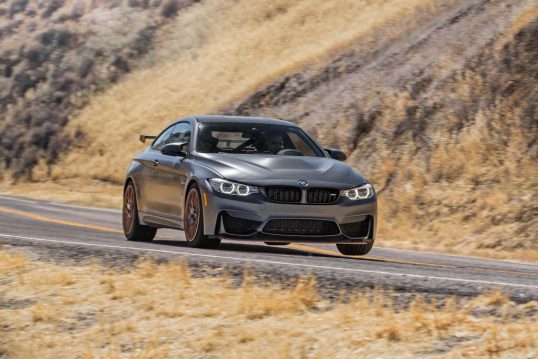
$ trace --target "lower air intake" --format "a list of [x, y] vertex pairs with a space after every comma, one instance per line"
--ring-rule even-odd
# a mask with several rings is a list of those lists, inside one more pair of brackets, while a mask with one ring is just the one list
[[304, 236], [335, 235], [339, 234], [339, 229], [335, 222], [331, 221], [323, 220], [297, 219], [272, 219], [263, 228], [264, 233], [279, 235], [295, 235]]

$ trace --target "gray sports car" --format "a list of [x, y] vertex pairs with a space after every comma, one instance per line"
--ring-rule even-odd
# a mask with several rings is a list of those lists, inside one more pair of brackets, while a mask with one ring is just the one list
[[282, 245], [296, 242], [335, 243], [340, 252], [347, 255], [364, 255], [370, 251], [375, 239], [377, 219], [377, 198], [372, 184], [344, 162], [346, 155], [339, 150], [322, 148], [296, 124], [275, 119], [231, 116], [196, 116], [179, 120], [170, 125], [158, 136], [139, 136], [142, 142], [154, 138], [152, 145], [134, 157], [127, 174], [124, 189], [123, 226], [126, 239], [136, 241], [148, 241], [154, 238], [158, 228], [170, 228], [184, 230], [188, 244], [193, 247], [216, 248], [222, 239], [261, 241], [273, 245]]

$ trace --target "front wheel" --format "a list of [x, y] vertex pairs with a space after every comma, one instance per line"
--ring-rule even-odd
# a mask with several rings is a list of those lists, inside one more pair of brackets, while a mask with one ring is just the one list
[[156, 228], [143, 225], [139, 223], [138, 213], [136, 197], [134, 185], [131, 181], [125, 188], [122, 215], [123, 228], [126, 239], [130, 241], [149, 241], [153, 240], [156, 234], [157, 230]]
[[184, 209], [184, 229], [187, 242], [190, 247], [201, 248], [207, 248], [212, 249], [217, 248], [220, 244], [220, 239], [216, 238], [210, 238], [203, 234], [204, 220], [203, 215], [203, 211], [200, 192], [196, 184], [191, 186], [188, 192]]
[[337, 247], [340, 253], [344, 255], [365, 255], [369, 253], [373, 246], [374, 242], [374, 241], [369, 242], [371, 243], [361, 244], [344, 244], [340, 243], [336, 244]]

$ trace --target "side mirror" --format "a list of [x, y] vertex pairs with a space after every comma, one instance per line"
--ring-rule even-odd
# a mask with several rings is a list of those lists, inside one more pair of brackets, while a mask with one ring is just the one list
[[325, 149], [325, 150], [329, 155], [332, 158], [339, 161], [344, 161], [347, 159], [347, 155], [343, 152], [337, 149]]
[[170, 143], [163, 146], [161, 150], [161, 153], [165, 155], [181, 157], [186, 157], [187, 154], [184, 151], [188, 143], [186, 142], [181, 142], [177, 143]]

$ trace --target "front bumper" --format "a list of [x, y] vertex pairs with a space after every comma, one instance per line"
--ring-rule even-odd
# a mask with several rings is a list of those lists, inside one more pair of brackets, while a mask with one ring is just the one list
[[[377, 221], [377, 199], [375, 195], [367, 200], [353, 201], [341, 196], [334, 204], [290, 204], [269, 202], [262, 194], [254, 194], [244, 197], [225, 195], [214, 191], [205, 180], [201, 186], [204, 198], [204, 235], [243, 240], [255, 240], [277, 242], [334, 243], [367, 243], [375, 241]], [[291, 231], [285, 233], [276, 233], [273, 229], [270, 234], [266, 226], [273, 220], [283, 220], [287, 222], [294, 220], [305, 222], [323, 222], [328, 224], [331, 230], [318, 233], [308, 227], [294, 226]], [[229, 218], [246, 223], [248, 230], [235, 230], [226, 222]], [[358, 231], [350, 231], [353, 225], [362, 224], [362, 229]]]

